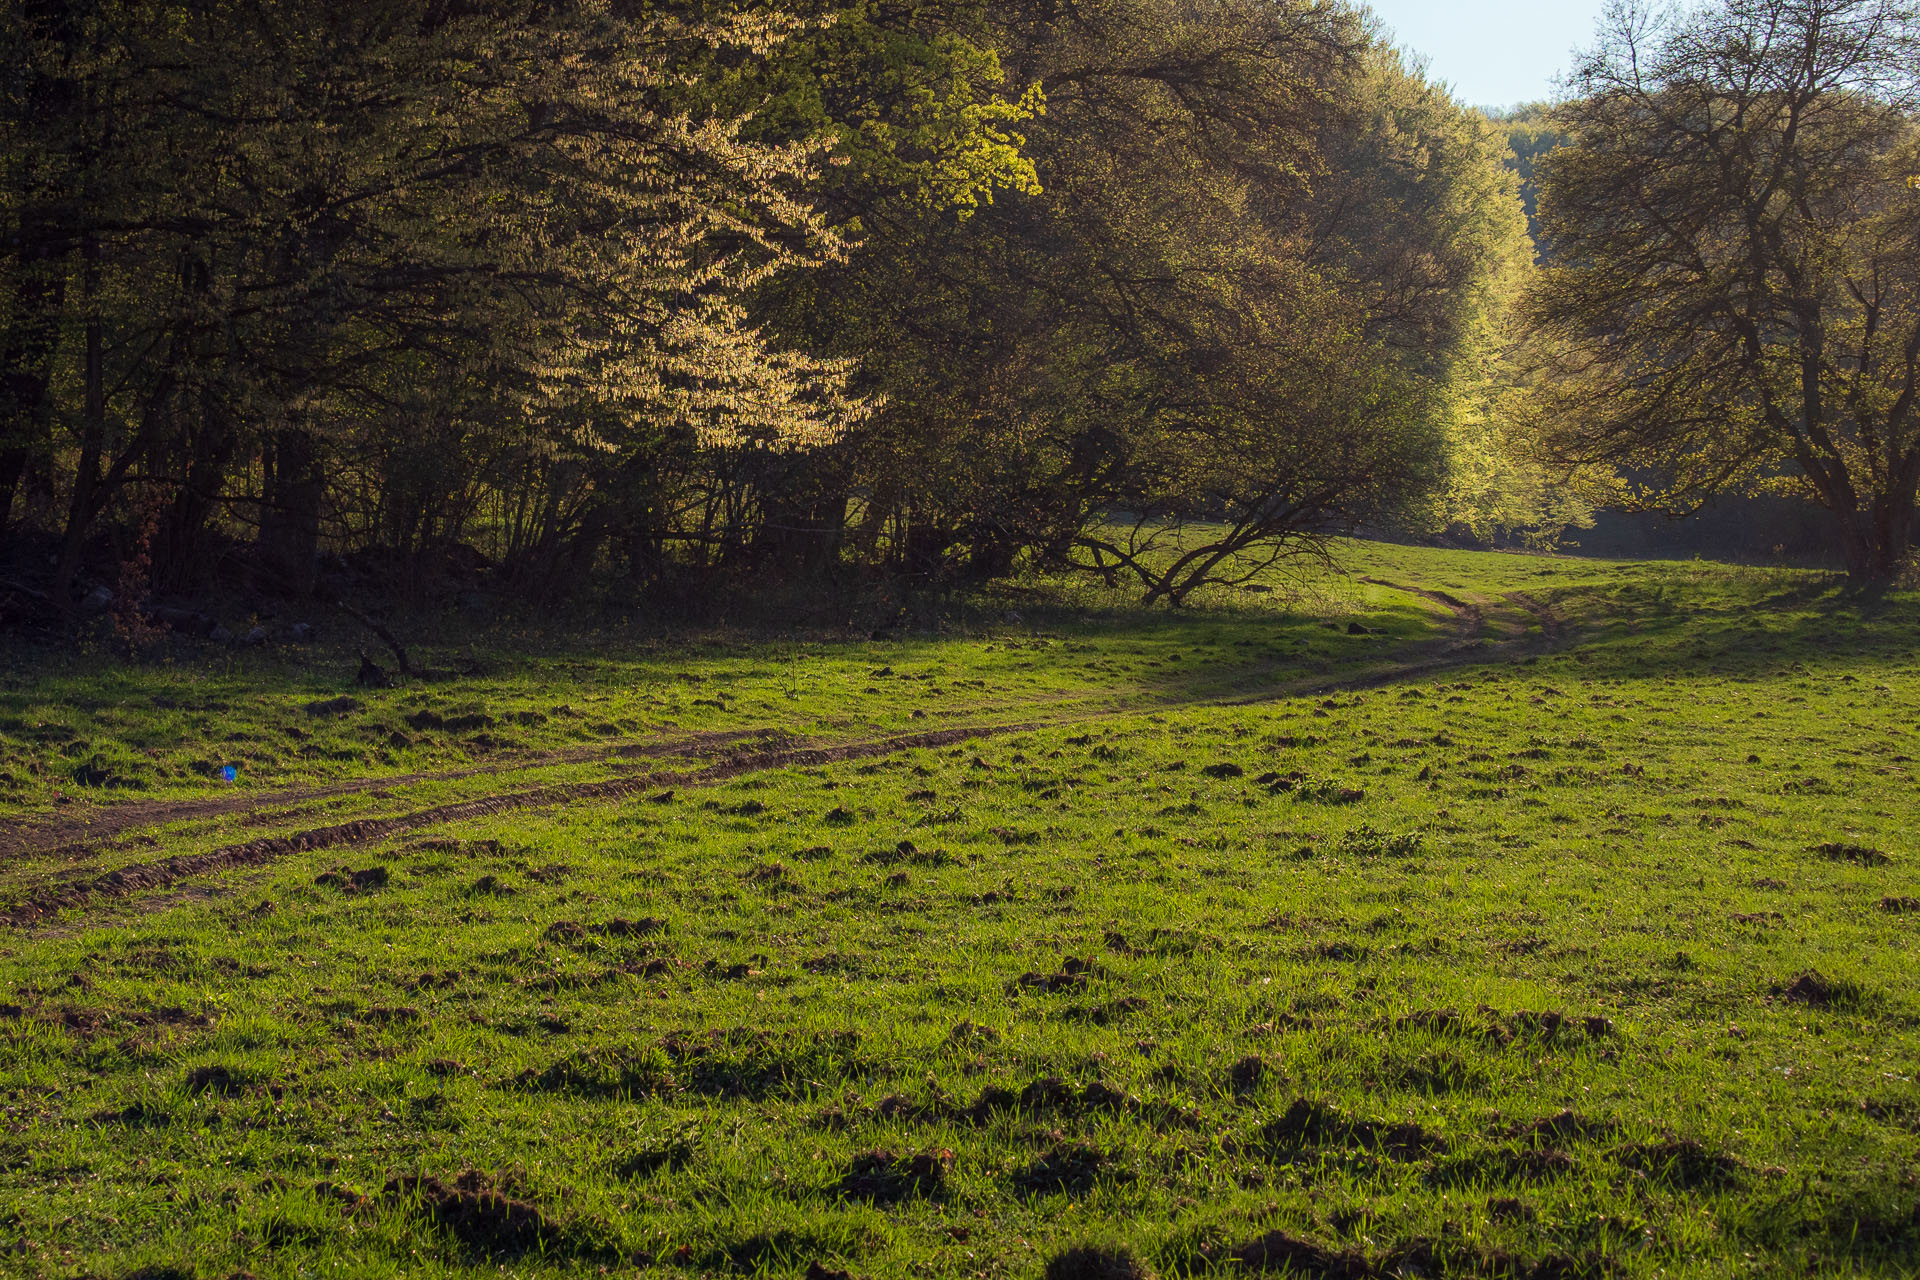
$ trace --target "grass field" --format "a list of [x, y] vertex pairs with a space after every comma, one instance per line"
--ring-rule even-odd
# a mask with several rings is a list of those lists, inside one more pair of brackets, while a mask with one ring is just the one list
[[14, 924], [0, 947], [0, 1273], [41, 1276], [861, 1275], [1721, 1276], [1920, 1273], [1920, 873], [1916, 873], [1920, 600], [1849, 595], [1819, 574], [1356, 547], [1303, 594], [1221, 597], [1186, 616], [1140, 615], [1096, 597], [956, 606], [946, 625], [884, 641], [495, 633], [470, 646], [491, 674], [442, 686], [351, 691], [348, 647], [130, 667], [17, 651], [0, 692], [9, 842], [0, 900]]
[[[1241, 683], [1264, 690], [1279, 673], [1322, 673], [1430, 632], [1438, 620], [1430, 602], [1334, 574], [1318, 576], [1279, 595], [1237, 594], [1230, 607], [1203, 614], [1141, 614], [1114, 597], [1086, 595], [954, 606], [931, 628], [880, 642], [833, 633], [766, 636], [718, 629], [691, 639], [634, 624], [588, 629], [505, 624], [479, 634], [448, 619], [423, 619], [409, 634], [425, 634], [439, 659], [479, 665], [479, 677], [367, 692], [351, 682], [369, 637], [343, 619], [318, 643], [239, 651], [187, 641], [170, 646], [164, 662], [127, 668], [61, 644], [0, 654], [0, 817], [99, 801], [202, 798], [221, 789], [220, 770], [232, 765], [241, 792], [467, 767], [523, 767], [541, 756], [605, 757], [606, 747], [656, 734], [771, 729], [783, 734], [901, 731], [1077, 704], [1104, 709], [1223, 694]], [[1375, 634], [1357, 637], [1322, 623], [1361, 612]]]

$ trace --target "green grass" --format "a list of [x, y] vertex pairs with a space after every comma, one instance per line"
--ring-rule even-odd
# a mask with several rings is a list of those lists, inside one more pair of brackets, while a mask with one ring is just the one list
[[[0, 820], [137, 799], [180, 800], [466, 767], [512, 768], [660, 735], [770, 728], [794, 735], [860, 735], [1069, 710], [1187, 701], [1374, 660], [1445, 627], [1445, 613], [1414, 597], [1325, 572], [1270, 595], [1233, 594], [1204, 614], [1142, 613], [1116, 594], [1082, 591], [954, 605], [878, 642], [846, 631], [779, 635], [715, 628], [689, 638], [634, 621], [594, 628], [504, 623], [482, 628], [434, 617], [404, 624], [417, 666], [478, 663], [479, 677], [365, 691], [352, 681], [367, 637], [344, 620], [319, 643], [237, 651], [188, 639], [170, 640], [158, 661], [128, 667], [105, 657], [105, 645], [13, 647], [0, 660]], [[1356, 636], [1323, 624], [1364, 611], [1375, 634]]]
[[[1182, 704], [1372, 662], [1448, 627], [1445, 616], [1386, 588], [1321, 593], [1336, 630], [1307, 607], [1221, 599], [1177, 622], [1071, 600], [1049, 615], [885, 644], [808, 645], [819, 679], [791, 700], [771, 684], [783, 656], [748, 645], [620, 656], [616, 641], [502, 663], [496, 700], [630, 706], [681, 694], [660, 672], [732, 673], [734, 720], [660, 709], [681, 728], [792, 727], [831, 737], [906, 726], [939, 702], [868, 674], [878, 667], [987, 681], [966, 695], [969, 718], [1027, 720], [1055, 694], [1075, 722], [839, 764], [771, 770], [622, 803], [532, 811], [229, 871], [14, 930], [0, 955], [6, 1132], [0, 1136], [0, 1270], [26, 1275], [582, 1275], [658, 1266], [665, 1275], [1038, 1275], [1046, 1258], [1086, 1242], [1128, 1249], [1159, 1274], [1276, 1272], [1495, 1275], [1913, 1274], [1920, 1243], [1920, 1021], [1915, 815], [1920, 605], [1910, 596], [1855, 599], [1816, 575], [1354, 548], [1365, 573], [1494, 605], [1518, 590], [1566, 621], [1563, 648], [1522, 649], [1383, 687], [1236, 706]], [[262, 663], [280, 685], [207, 720], [250, 732], [316, 686]], [[144, 860], [225, 838], [211, 825], [101, 854]], [[75, 667], [46, 681], [125, 681], [129, 700], [172, 675]], [[17, 893], [70, 867], [73, 854], [23, 856], [7, 874]], [[54, 697], [16, 681], [9, 706], [56, 709]], [[381, 693], [371, 724], [421, 691]], [[1526, 614], [1488, 615], [1518, 638]], [[1352, 616], [1393, 634], [1348, 636]], [[1244, 644], [1293, 644], [1281, 661]]]

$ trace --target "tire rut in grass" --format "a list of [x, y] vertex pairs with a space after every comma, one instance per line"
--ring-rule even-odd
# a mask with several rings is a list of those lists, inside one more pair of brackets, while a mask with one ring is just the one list
[[360, 819], [279, 836], [259, 838], [194, 855], [184, 855], [121, 868], [96, 877], [48, 885], [17, 899], [0, 913], [0, 918], [13, 925], [33, 924], [57, 913], [168, 886], [183, 878], [239, 867], [260, 865], [291, 854], [360, 845], [430, 827], [521, 810], [632, 798], [664, 787], [704, 786], [767, 769], [818, 765], [949, 745], [988, 735], [1027, 731], [1041, 726], [1027, 725], [948, 730], [827, 747], [741, 753], [696, 772], [656, 773], [589, 783], [561, 784], [440, 805], [400, 815]]
[[1361, 577], [1361, 582], [1413, 595], [1440, 605], [1455, 616], [1457, 631], [1455, 644], [1471, 642], [1479, 636], [1485, 621], [1483, 612], [1478, 606], [1446, 592], [1402, 584], [1371, 576]]
[[1539, 622], [1544, 636], [1549, 643], [1557, 643], [1565, 637], [1566, 624], [1551, 608], [1525, 592], [1505, 592], [1502, 597], [1531, 615]]
[[[452, 770], [361, 778], [335, 783], [291, 788], [262, 796], [227, 795], [199, 800], [139, 801], [62, 818], [32, 820], [0, 833], [0, 854], [63, 857], [85, 856], [123, 833], [170, 823], [248, 814], [342, 796], [380, 792], [391, 788], [460, 780], [550, 766], [622, 759], [688, 757], [742, 742], [793, 740], [785, 729], [761, 728], [696, 733], [540, 753]], [[1480, 658], [1474, 642], [1484, 619], [1479, 607], [1446, 593], [1367, 577], [1362, 581], [1430, 599], [1454, 613], [1459, 622], [1456, 636], [1444, 642], [1442, 656], [1412, 660], [1356, 676], [1315, 678], [1285, 682], [1261, 691], [1228, 697], [1195, 699], [1190, 705], [1246, 705], [1317, 693], [1362, 689], [1411, 678]], [[1109, 719], [1132, 712], [1111, 712], [1059, 719], [1060, 724]], [[1023, 723], [988, 732], [1017, 732], [1038, 726]]]
[[230, 794], [206, 799], [137, 801], [60, 819], [28, 821], [0, 833], [0, 854], [54, 857], [86, 855], [124, 832], [165, 824], [245, 814], [259, 822], [269, 822], [311, 811], [314, 801], [429, 783], [448, 782], [548, 766], [603, 760], [692, 756], [743, 742], [791, 739], [783, 730], [759, 729], [674, 735], [663, 739], [560, 750], [445, 771], [376, 776], [326, 784], [297, 787], [257, 796]]
[[[16, 926], [40, 923], [59, 913], [166, 887], [183, 878], [270, 862], [290, 854], [359, 845], [426, 828], [515, 811], [627, 799], [662, 787], [703, 786], [766, 770], [821, 765], [1137, 715], [1136, 711], [1099, 713], [1055, 720], [971, 726], [838, 744], [738, 752], [698, 771], [652, 773], [588, 783], [560, 784], [439, 805], [407, 813], [359, 819], [124, 867], [93, 877], [40, 884], [0, 909], [0, 920]], [[1456, 641], [1441, 655], [1355, 675], [1294, 681], [1258, 694], [1198, 700], [1192, 706], [1243, 706], [1378, 687], [1501, 656], [1508, 646], [1480, 647]], [[157, 822], [249, 812], [262, 802], [235, 796], [218, 801], [137, 807], [115, 817], [111, 811], [57, 827], [68, 839], [78, 830], [98, 830], [108, 835]], [[535, 761], [481, 767], [445, 774], [373, 779], [272, 797], [274, 805], [319, 794], [344, 794], [530, 767]], [[593, 757], [692, 754], [723, 740], [765, 739], [780, 732], [765, 729], [698, 736], [656, 746], [633, 745]], [[1365, 580], [1438, 600], [1457, 613], [1464, 638], [1478, 632], [1481, 616], [1477, 608], [1443, 593]], [[92, 850], [84, 843], [46, 844], [15, 836], [0, 852], [81, 855]]]

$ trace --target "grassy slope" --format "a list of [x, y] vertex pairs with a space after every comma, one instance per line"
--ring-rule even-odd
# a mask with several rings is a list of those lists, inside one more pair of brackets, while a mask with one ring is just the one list
[[[714, 631], [691, 641], [633, 624], [586, 630], [507, 623], [475, 630], [428, 618], [407, 629], [422, 666], [474, 659], [488, 672], [481, 678], [372, 691], [353, 685], [361, 634], [337, 628], [322, 643], [237, 651], [192, 640], [170, 642], [161, 663], [129, 668], [91, 651], [18, 646], [0, 654], [0, 819], [76, 811], [129, 800], [190, 800], [233, 790], [217, 776], [224, 765], [236, 767], [238, 790], [255, 793], [376, 776], [503, 766], [662, 735], [772, 727], [793, 734], [859, 735], [1028, 716], [1036, 706], [1058, 710], [1188, 700], [1372, 659], [1445, 623], [1428, 602], [1336, 575], [1317, 575], [1303, 588], [1266, 596], [1239, 594], [1206, 616], [1139, 613], [1116, 596], [1080, 592], [1040, 605], [954, 607], [936, 631], [907, 632], [883, 642], [827, 634], [769, 640], [749, 632]], [[1361, 611], [1381, 634], [1359, 638], [1319, 624]], [[343, 697], [357, 704], [342, 711], [325, 706]]]
[[[1644, 1274], [1912, 1273], [1920, 966], [1913, 961], [1915, 874], [1916, 602], [1847, 604], [1811, 577], [1359, 548], [1366, 572], [1484, 598], [1523, 589], [1585, 625], [1582, 642], [1560, 653], [1356, 693], [1232, 709], [1175, 707], [862, 763], [770, 772], [649, 802], [501, 818], [355, 853], [306, 855], [6, 941], [0, 1208], [0, 1272], [123, 1276], [146, 1264], [198, 1274], [572, 1274], [654, 1258], [682, 1273], [802, 1273], [813, 1260], [871, 1275], [1029, 1275], [1067, 1243], [1124, 1242], [1164, 1273], [1203, 1269], [1271, 1229], [1331, 1254], [1475, 1275], [1540, 1264]], [[1244, 682], [1243, 614], [1129, 630], [1107, 617], [1034, 652], [978, 637], [917, 641], [888, 663], [951, 673], [1014, 652], [1035, 690], [1134, 682], [1148, 657], [1225, 667], [1213, 685]], [[817, 724], [910, 716], [911, 699], [850, 709], [821, 694]], [[449, 1201], [400, 1179], [462, 1177], [508, 1199]], [[315, 877], [377, 866], [388, 882], [350, 894]], [[1274, 615], [1273, 634], [1332, 644], [1313, 620]], [[529, 673], [522, 696], [560, 698]]]

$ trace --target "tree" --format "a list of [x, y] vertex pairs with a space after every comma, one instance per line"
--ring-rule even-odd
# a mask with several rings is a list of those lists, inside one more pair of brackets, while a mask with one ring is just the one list
[[[808, 192], [849, 248], [820, 271], [783, 273], [758, 292], [754, 315], [795, 346], [846, 358], [877, 403], [901, 406], [952, 393], [904, 375], [903, 349], [918, 345], [892, 323], [902, 300], [939, 293], [936, 244], [971, 241], [984, 227], [974, 218], [1003, 195], [1032, 196], [1040, 192], [1024, 129], [1045, 107], [1038, 84], [1010, 77], [997, 50], [990, 6], [978, 0], [814, 0], [790, 6], [810, 23], [765, 59], [717, 64], [701, 76], [697, 92], [728, 114], [750, 115], [742, 136], [772, 143], [812, 137], [829, 140], [829, 162], [818, 167]], [[861, 464], [875, 458], [872, 435], [854, 431], [841, 446], [801, 453], [754, 450], [710, 455], [691, 477], [690, 496], [701, 512], [691, 543], [696, 555], [752, 563], [760, 573], [818, 576], [840, 563], [859, 486], [871, 494], [896, 492], [900, 468], [882, 463], [877, 476]], [[955, 330], [941, 365], [963, 370], [972, 335]], [[706, 0], [717, 12], [747, 7], [743, 0]], [[981, 236], [980, 253], [992, 253], [991, 238]]]
[[121, 558], [157, 510], [151, 561], [162, 586], [192, 591], [233, 565], [254, 589], [307, 590], [321, 549], [359, 555], [404, 591], [420, 564], [484, 565], [508, 589], [558, 598], [621, 566], [636, 587], [688, 570], [813, 576], [851, 559], [936, 580], [993, 577], [1036, 563], [1134, 579], [1168, 602], [1354, 527], [1423, 519], [1454, 455], [1492, 456], [1473, 394], [1521, 220], [1493, 131], [1401, 65], [1355, 8], [1313, 0], [787, 0], [614, 1], [1, 0], [0, 50], [18, 72], [0, 81], [0, 354], [0, 526], [26, 508], [23, 537], [54, 544], [51, 596], [68, 601], [83, 565]]
[[1018, 124], [1036, 183], [1003, 183], [995, 199], [957, 212], [912, 201], [885, 201], [862, 219], [872, 234], [843, 263], [785, 281], [783, 311], [826, 349], [860, 357], [863, 377], [886, 401], [840, 448], [853, 492], [851, 541], [921, 576], [984, 577], [1035, 561], [1136, 578], [1153, 598], [1179, 603], [1205, 583], [1238, 577], [1272, 554], [1313, 550], [1327, 533], [1397, 519], [1444, 471], [1443, 384], [1485, 299], [1494, 260], [1524, 240], [1516, 199], [1485, 126], [1402, 69], [1350, 10], [1304, 3], [1103, 0], [1077, 5], [996, 5], [988, 31], [1014, 90], [1039, 85], [1045, 110]]
[[1647, 470], [1669, 477], [1650, 500], [1679, 505], [1725, 490], [1791, 483], [1827, 508], [1849, 572], [1866, 580], [1898, 573], [1912, 549], [1920, 465], [1920, 199], [1907, 182], [1920, 168], [1920, 16], [1907, 0], [1720, 0], [1707, 9], [1659, 12], [1616, 6], [1574, 77], [1575, 94], [1553, 117], [1568, 141], [1542, 158], [1542, 222], [1554, 261], [1542, 271], [1528, 306], [1550, 388], [1539, 409], [1543, 442], [1560, 460]]
[[1509, 154], [1508, 165], [1519, 179], [1521, 196], [1531, 235], [1539, 250], [1542, 234], [1538, 219], [1538, 170], [1541, 159], [1565, 139], [1553, 125], [1551, 107], [1544, 103], [1528, 103], [1489, 116], [1506, 135]]
[[[310, 577], [329, 477], [370, 476], [378, 498], [335, 503], [334, 514], [409, 503], [390, 444], [430, 436], [461, 446], [456, 490], [487, 462], [514, 455], [548, 482], [542, 512], [572, 511], [596, 475], [661, 435], [789, 448], [832, 439], [859, 411], [840, 366], [772, 345], [746, 317], [742, 299], [771, 276], [833, 257], [838, 240], [800, 193], [820, 150], [806, 138], [774, 144], [743, 139], [739, 120], [690, 105], [685, 72], [717, 56], [764, 57], [793, 27], [780, 13], [759, 12], [719, 24], [680, 20], [641, 6], [489, 0], [451, 7], [433, 0], [338, 4], [11, 0], [8, 49], [22, 58], [0, 118], [0, 151], [21, 180], [10, 186], [5, 348], [23, 353], [0, 410], [0, 522], [27, 465], [43, 467], [70, 496], [56, 598], [62, 594], [93, 522], [127, 483], [152, 482], [171, 495], [154, 567], [190, 583], [218, 515], [255, 528], [263, 561]], [[595, 534], [547, 519], [525, 545], [531, 577], [597, 558]]]

